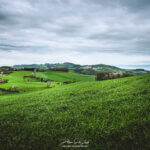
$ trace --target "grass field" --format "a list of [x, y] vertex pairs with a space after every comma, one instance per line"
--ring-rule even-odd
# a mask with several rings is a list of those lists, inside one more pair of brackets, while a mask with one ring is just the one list
[[38, 72], [37, 71], [36, 76], [41, 77], [46, 79], [50, 79], [56, 81], [62, 82], [67, 81], [94, 81], [94, 76], [90, 75], [84, 75], [71, 72], [65, 72], [55, 71], [57, 72], [53, 71], [49, 71], [51, 72]]
[[[16, 71], [11, 74], [7, 76], [1, 75], [0, 76], [1, 77], [8, 80], [8, 83], [6, 84], [0, 84], [0, 88], [5, 89], [9, 89], [14, 85], [19, 87], [19, 91], [21, 92], [36, 91], [41, 90], [46, 88], [46, 83], [43, 83], [33, 78], [22, 78], [25, 76], [31, 76], [32, 74], [32, 72], [30, 71]], [[55, 81], [51, 82], [51, 87], [57, 86], [56, 82], [73, 81], [90, 81], [94, 80], [94, 76], [87, 75], [83, 75], [71, 72], [54, 72], [50, 71], [52, 72], [38, 72], [35, 74], [36, 76], [41, 78], [54, 80]], [[1, 92], [0, 94], [1, 96]]]
[[[8, 83], [4, 84], [0, 84], [0, 88], [5, 89], [10, 89], [13, 85], [18, 86], [19, 90], [19, 92], [28, 92], [41, 90], [46, 88], [46, 84], [41, 82], [38, 82], [34, 79], [29, 79], [23, 78], [23, 76], [27, 76], [32, 75], [32, 72], [28, 71], [16, 71], [11, 74], [7, 76], [4, 76], [3, 74], [3, 78], [1, 74], [0, 78], [1, 76], [3, 79], [7, 79], [8, 81]], [[52, 86], [56, 85], [56, 83], [52, 82], [52, 83], [51, 87]]]
[[[31, 90], [32, 91], [22, 92], [15, 94], [0, 95], [0, 149], [5, 150], [13, 149], [18, 150], [35, 150], [39, 149], [44, 150], [59, 150], [63, 149], [61, 143], [65, 140], [73, 141], [76, 139], [79, 141], [89, 141], [88, 147], [84, 148], [64, 148], [67, 149], [77, 149], [100, 150], [108, 149], [109, 150], [133, 149], [146, 150], [150, 149], [150, 93], [150, 74], [143, 75], [117, 79], [104, 81], [88, 81], [87, 79], [83, 82], [78, 82], [66, 85], [56, 86], [53, 88], [43, 89], [45, 85], [40, 82], [33, 82], [23, 81], [22, 91], [26, 82], [31, 84]], [[9, 79], [9, 83], [6, 84], [7, 86], [13, 82], [16, 84], [21, 84], [22, 76], [21, 78], [18, 72], [15, 72], [4, 78]], [[45, 75], [46, 77], [60, 81], [68, 80], [68, 77], [64, 75], [61, 79], [59, 75], [53, 77], [52, 73], [39, 73], [39, 76]], [[75, 79], [72, 74], [70, 80]], [[77, 81], [81, 81], [82, 76], [79, 80]]]

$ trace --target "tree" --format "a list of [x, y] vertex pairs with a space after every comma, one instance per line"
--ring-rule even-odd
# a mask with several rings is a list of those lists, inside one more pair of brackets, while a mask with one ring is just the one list
[[101, 80], [105, 80], [109, 78], [109, 73], [105, 72], [107, 73], [103, 72], [99, 72], [98, 74], [97, 72], [96, 79], [96, 80], [100, 81]]

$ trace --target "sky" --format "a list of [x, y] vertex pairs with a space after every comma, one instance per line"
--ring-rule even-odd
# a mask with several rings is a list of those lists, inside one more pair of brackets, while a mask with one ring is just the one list
[[59, 63], [66, 62], [70, 62], [78, 64], [95, 64], [124, 65], [150, 65], [150, 0], [0, 0], [0, 66], [4, 65], [27, 64]]

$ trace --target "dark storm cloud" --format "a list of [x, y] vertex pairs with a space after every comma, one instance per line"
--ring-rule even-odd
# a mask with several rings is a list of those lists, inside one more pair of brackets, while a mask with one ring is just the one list
[[150, 1], [148, 0], [126, 0], [124, 1], [122, 0], [120, 1], [122, 5], [126, 7], [132, 11], [138, 12], [139, 11], [145, 11], [145, 10], [150, 8]]
[[75, 0], [77, 1], [69, 0], [12, 0], [14, 1], [6, 0], [0, 0], [0, 51], [29, 51], [34, 53], [58, 51], [59, 52], [64, 52], [70, 51], [77, 52], [85, 54], [86, 53], [102, 52], [111, 53], [125, 53], [146, 54], [150, 55], [150, 23], [149, 19], [150, 13], [150, 0]]
[[7, 19], [7, 16], [2, 13], [0, 15], [0, 21]]
[[126, 8], [131, 10], [134, 11], [139, 11], [147, 9], [149, 9], [150, 5], [150, 1], [148, 0], [91, 0], [93, 1], [89, 0], [85, 0], [85, 2], [88, 1], [89, 3], [101, 5], [106, 7], [107, 6], [111, 7], [114, 6], [120, 6], [121, 4], [121, 7], [126, 7]]

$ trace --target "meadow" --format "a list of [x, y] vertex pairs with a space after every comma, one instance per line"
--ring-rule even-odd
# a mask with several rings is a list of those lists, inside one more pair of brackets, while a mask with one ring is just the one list
[[[32, 75], [32, 72], [30, 71], [16, 71], [7, 76], [5, 75], [2, 76], [2, 74], [0, 77], [4, 78], [2, 79], [7, 79], [8, 81], [8, 83], [2, 84], [0, 84], [0, 88], [8, 90], [9, 89], [14, 85], [19, 87], [19, 91], [20, 93], [25, 92], [29, 92], [36, 91], [40, 90], [45, 89], [46, 86], [45, 83], [35, 81], [35, 79], [30, 79], [24, 78], [22, 77]], [[54, 86], [55, 84], [53, 81], [51, 86]], [[9, 94], [11, 93], [6, 93]]]
[[84, 75], [76, 73], [70, 72], [66, 72], [54, 71], [50, 71], [48, 72], [38, 72], [37, 71], [36, 76], [41, 77], [46, 79], [50, 79], [56, 81], [62, 82], [67, 81], [76, 81], [74, 82], [79, 81], [93, 81], [95, 77], [94, 75]]
[[[54, 80], [51, 84], [51, 88], [46, 88], [46, 83], [33, 80], [24, 80], [23, 75], [31, 75], [31, 72], [26, 72], [16, 71], [7, 76], [3, 76], [3, 78], [8, 79], [8, 83], [0, 84], [0, 88], [8, 89], [14, 84], [19, 86], [19, 93], [4, 93], [0, 95], [0, 149], [5, 150], [15, 149], [16, 150], [36, 150], [40, 149], [43, 150], [77, 149], [100, 150], [117, 150], [138, 149], [146, 150], [150, 149], [150, 101], [150, 74], [141, 75], [116, 79], [101, 81], [94, 81], [94, 76], [86, 76], [69, 72], [70, 73], [44, 72], [37, 72], [36, 75], [43, 78], [48, 78]], [[78, 141], [82, 142], [87, 141], [89, 142], [86, 148], [77, 147], [79, 148], [63, 148], [61, 143], [65, 141]], [[57, 82], [63, 82], [65, 81], [76, 81], [75, 83], [58, 85]]]
[[[34, 78], [30, 78], [31, 75], [32, 77], [32, 72], [30, 71], [16, 71], [7, 76], [5, 75], [0, 75], [3, 79], [7, 79], [8, 81], [8, 83], [0, 85], [0, 88], [8, 90], [9, 89], [14, 85], [19, 87], [19, 92], [28, 92], [41, 90], [46, 88], [46, 83], [42, 82], [39, 81]], [[62, 82], [62, 83], [66, 81], [76, 82], [77, 81], [94, 81], [94, 76], [87, 75], [83, 75], [71, 72], [56, 72], [50, 71], [52, 72], [37, 72], [36, 71], [35, 76], [40, 78], [54, 80], [52, 81], [51, 82], [51, 87], [53, 87], [57, 86], [56, 82]], [[23, 77], [26, 76], [30, 76], [26, 78]]]

